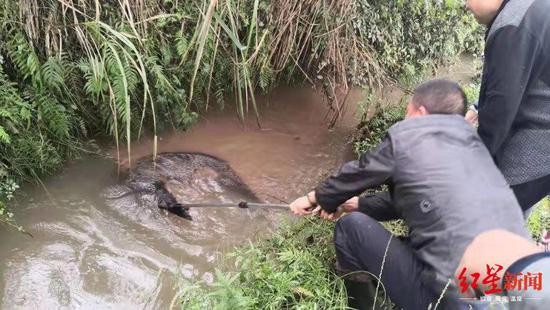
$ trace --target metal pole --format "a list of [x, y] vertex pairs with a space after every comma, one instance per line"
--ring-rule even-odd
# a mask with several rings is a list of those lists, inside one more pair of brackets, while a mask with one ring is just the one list
[[283, 204], [261, 203], [251, 203], [242, 201], [238, 203], [198, 203], [184, 204], [180, 204], [181, 207], [188, 208], [232, 208], [237, 207], [245, 209], [248, 208], [265, 208], [276, 209], [289, 210], [289, 204]]

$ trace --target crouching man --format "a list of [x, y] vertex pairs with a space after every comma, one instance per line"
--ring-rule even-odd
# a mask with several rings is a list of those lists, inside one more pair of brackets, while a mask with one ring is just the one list
[[[406, 119], [391, 127], [386, 137], [377, 148], [361, 156], [359, 160], [345, 163], [338, 173], [328, 178], [307, 195], [291, 203], [291, 210], [298, 215], [311, 214], [313, 205], [322, 208], [321, 216], [328, 217], [338, 211], [339, 206], [353, 206], [353, 201], [343, 204], [349, 199], [362, 193], [367, 189], [387, 184], [390, 194], [360, 198], [358, 211], [343, 217], [337, 222], [334, 240], [336, 249], [338, 269], [342, 272], [366, 271], [377, 276], [381, 273], [381, 281], [391, 300], [404, 309], [427, 309], [436, 305], [441, 309], [467, 308], [468, 299], [461, 299], [455, 280], [455, 273], [466, 249], [475, 237], [485, 231], [500, 229], [521, 236], [527, 236], [518, 202], [475, 130], [464, 119], [466, 101], [464, 93], [456, 83], [444, 80], [433, 80], [418, 86], [407, 108]], [[372, 296], [368, 296], [368, 286], [359, 276], [345, 280], [351, 307], [361, 309], [372, 308]], [[410, 229], [410, 238], [406, 240], [396, 239], [377, 221], [404, 218]]]

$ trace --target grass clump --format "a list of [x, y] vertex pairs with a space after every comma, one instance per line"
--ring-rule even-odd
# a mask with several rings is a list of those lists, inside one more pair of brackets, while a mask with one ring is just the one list
[[358, 156], [377, 146], [385, 136], [388, 129], [394, 124], [401, 120], [403, 120], [406, 112], [406, 107], [403, 105], [395, 105], [385, 108], [378, 108], [372, 117], [362, 120], [357, 127], [357, 131], [353, 140], [354, 153]]
[[271, 238], [236, 249], [229, 257], [229, 261], [235, 262], [231, 269], [238, 270], [231, 272], [216, 271], [214, 283], [209, 288], [201, 284], [184, 284], [179, 296], [179, 300], [182, 309], [346, 309], [347, 299], [343, 282], [333, 272], [335, 256], [332, 238], [334, 224], [314, 217], [302, 219], [295, 223], [289, 223], [280, 228]]

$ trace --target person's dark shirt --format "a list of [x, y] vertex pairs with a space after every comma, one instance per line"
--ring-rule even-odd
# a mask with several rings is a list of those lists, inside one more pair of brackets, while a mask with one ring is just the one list
[[550, 174], [550, 0], [510, 0], [504, 2], [502, 8], [487, 30], [484, 67], [479, 102], [479, 126], [478, 133], [506, 178], [511, 185], [527, 182]]

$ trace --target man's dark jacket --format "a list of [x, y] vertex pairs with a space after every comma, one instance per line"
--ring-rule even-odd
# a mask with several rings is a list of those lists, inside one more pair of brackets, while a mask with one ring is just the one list
[[504, 2], [499, 13], [488, 28], [486, 39], [485, 60], [479, 102], [479, 134], [507, 180], [512, 185], [520, 184], [550, 175], [550, 0], [510, 0]]
[[385, 139], [376, 149], [361, 156], [359, 160], [344, 164], [338, 173], [328, 178], [315, 189], [317, 202], [325, 211], [334, 212], [338, 206], [350, 198], [382, 184], [391, 184], [393, 204], [386, 205], [384, 210], [362, 210], [376, 219], [404, 218], [410, 229], [411, 246], [420, 259], [435, 271], [426, 276], [431, 277], [435, 274], [438, 278], [437, 283], [444, 283], [453, 276], [465, 249], [474, 237], [485, 231], [493, 229], [503, 229], [527, 237], [520, 208], [511, 189], [498, 169], [474, 128], [458, 115], [428, 115], [404, 120], [391, 127]]

